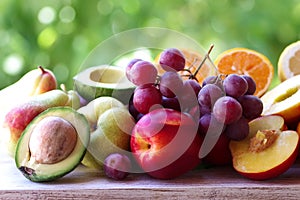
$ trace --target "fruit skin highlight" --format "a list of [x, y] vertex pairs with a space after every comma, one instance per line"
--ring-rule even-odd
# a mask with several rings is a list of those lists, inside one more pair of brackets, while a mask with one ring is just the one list
[[132, 132], [131, 143], [131, 150], [137, 162], [146, 173], [151, 176], [158, 179], [171, 179], [179, 176], [195, 168], [201, 161], [198, 154], [202, 143], [202, 139], [198, 133], [197, 135], [197, 127], [195, 122], [191, 116], [175, 110], [161, 108], [150, 112], [142, 117], [137, 123]]

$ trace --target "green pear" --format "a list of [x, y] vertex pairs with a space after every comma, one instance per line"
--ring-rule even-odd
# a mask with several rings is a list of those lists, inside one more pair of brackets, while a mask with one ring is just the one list
[[91, 132], [95, 130], [97, 126], [97, 123], [98, 119], [105, 111], [114, 107], [120, 107], [124, 108], [125, 106], [123, 103], [115, 98], [107, 96], [102, 96], [93, 100], [87, 104], [87, 105], [80, 108], [77, 111], [82, 114], [86, 117], [89, 123]]
[[10, 110], [5, 116], [3, 125], [2, 130], [2, 134], [4, 134], [7, 136], [4, 136], [7, 140], [8, 151], [9, 155], [14, 156], [15, 148], [18, 141], [22, 133], [30, 122], [38, 115], [42, 112], [49, 108], [54, 107], [61, 106], [65, 106], [69, 99], [68, 95], [64, 92], [60, 90], [56, 89], [32, 97], [25, 101], [17, 105]]
[[82, 164], [88, 167], [102, 170], [104, 160], [109, 154], [114, 153], [128, 153], [130, 150], [130, 143], [131, 133], [135, 123], [134, 119], [126, 108], [118, 107], [114, 107], [105, 111], [99, 118], [97, 124], [97, 129], [93, 132], [91, 134], [90, 142], [88, 146], [88, 151], [82, 161]]
[[76, 91], [72, 90], [67, 90], [65, 85], [63, 84], [61, 84], [60, 87], [68, 96], [69, 98], [68, 103], [67, 101], [66, 106], [69, 106], [76, 110], [80, 108], [81, 106], [79, 94]]
[[67, 105], [71, 107], [76, 110], [80, 108], [81, 107], [80, 100], [79, 96], [77, 92], [73, 90], [69, 90], [68, 92], [67, 90], [67, 94], [69, 98], [69, 100], [66, 105]]

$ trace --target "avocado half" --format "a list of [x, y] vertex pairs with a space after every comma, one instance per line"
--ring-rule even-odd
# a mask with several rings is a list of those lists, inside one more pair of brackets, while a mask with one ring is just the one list
[[74, 83], [75, 90], [85, 99], [89, 101], [101, 96], [111, 96], [121, 101], [126, 104], [129, 102], [130, 97], [134, 91], [135, 87], [127, 78], [125, 74], [125, 69], [117, 66], [105, 65], [101, 65], [99, 66], [89, 67], [76, 75], [73, 79]]
[[[67, 174], [76, 168], [81, 162], [85, 154], [87, 146], [89, 142], [90, 138], [89, 127], [88, 122], [84, 115], [80, 114], [75, 110], [70, 107], [53, 107], [43, 112], [39, 115], [27, 126], [19, 140], [16, 148], [15, 161], [17, 167], [22, 173], [25, 177], [32, 181], [36, 182], [51, 181], [61, 177]], [[77, 139], [73, 149], [67, 157], [60, 161], [53, 164], [49, 164], [39, 163], [33, 158], [30, 151], [29, 142], [32, 135], [33, 130], [36, 128], [38, 123], [49, 116], [52, 117], [59, 117], [65, 120], [71, 124], [76, 131], [77, 135]]]

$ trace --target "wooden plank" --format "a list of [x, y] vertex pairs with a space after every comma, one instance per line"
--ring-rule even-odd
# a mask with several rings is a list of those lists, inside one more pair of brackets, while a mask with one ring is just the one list
[[75, 171], [56, 181], [47, 183], [35, 183], [28, 180], [17, 170], [14, 164], [14, 160], [0, 150], [0, 199], [83, 199], [180, 199], [185, 199], [189, 198], [196, 199], [254, 199], [298, 199], [300, 195], [300, 165], [297, 163], [289, 170], [279, 177], [271, 180], [263, 181], [254, 181], [244, 178], [238, 174], [230, 167], [222, 167], [206, 169], [198, 169], [172, 180], [157, 180], [149, 177], [143, 174], [132, 174], [123, 181], [114, 181], [103, 176], [97, 171], [88, 169], [83, 166], [79, 166]]

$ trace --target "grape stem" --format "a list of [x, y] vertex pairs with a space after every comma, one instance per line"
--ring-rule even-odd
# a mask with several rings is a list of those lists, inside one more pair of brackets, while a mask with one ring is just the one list
[[205, 62], [207, 58], [208, 60], [209, 55], [211, 52], [214, 46], [213, 44], [212, 44], [209, 49], [205, 56], [196, 70], [192, 75], [192, 77], [196, 77], [197, 74]]

